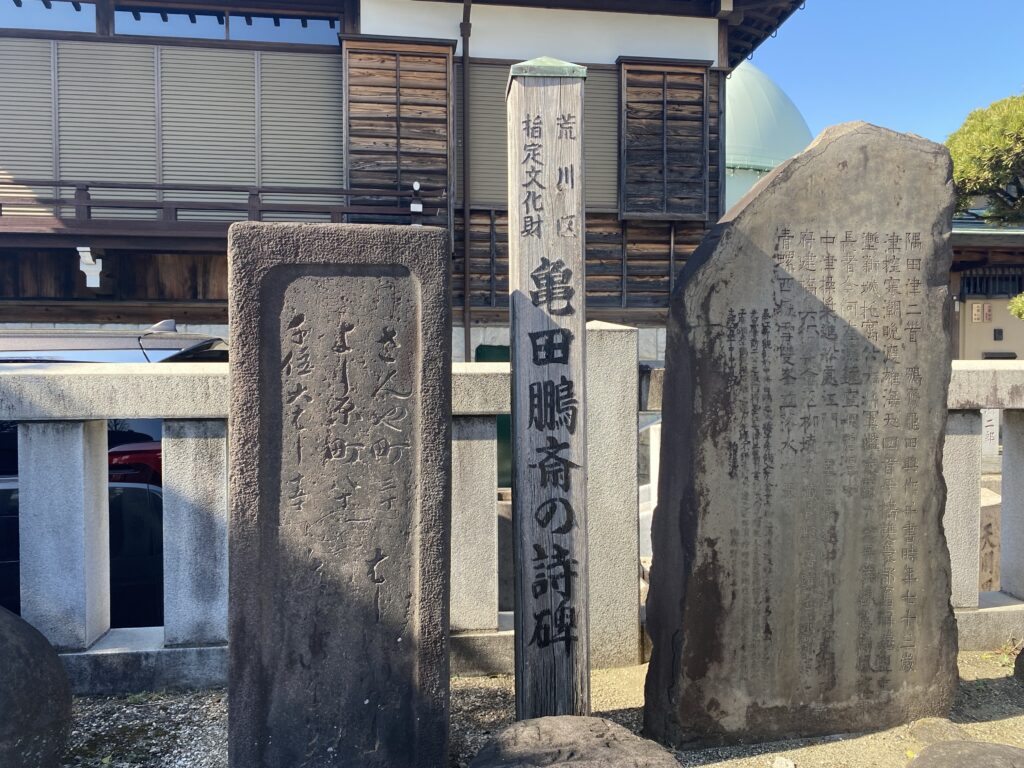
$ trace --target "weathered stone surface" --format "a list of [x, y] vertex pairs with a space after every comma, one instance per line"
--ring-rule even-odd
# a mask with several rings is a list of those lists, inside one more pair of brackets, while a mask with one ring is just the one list
[[859, 123], [828, 129], [810, 148], [769, 175], [712, 231], [689, 261], [672, 303], [667, 354], [659, 505], [653, 520], [653, 564], [647, 616], [654, 649], [646, 684], [645, 733], [668, 743], [735, 741], [866, 730], [948, 712], [956, 685], [956, 631], [950, 604], [950, 559], [940, 523], [946, 494], [941, 467], [950, 361], [949, 240], [954, 199], [948, 151], [926, 140]]
[[915, 740], [928, 744], [949, 741], [969, 740], [969, 735], [966, 730], [944, 718], [924, 718], [912, 723], [909, 728], [910, 734]]
[[951, 602], [954, 608], [974, 608], [978, 607], [980, 562], [979, 531], [981, 531], [978, 480], [981, 474], [982, 452], [982, 423], [980, 412], [976, 411], [953, 411], [948, 413], [943, 454], [943, 473], [948, 490], [943, 521], [951, 563]]
[[446, 761], [448, 689], [448, 613], [450, 482], [450, 329], [446, 233], [437, 229], [377, 226], [240, 224], [232, 227], [229, 239], [231, 350], [230, 460], [229, 757], [236, 768], [278, 768], [282, 766], [438, 766]]
[[989, 768], [1024, 768], [1024, 750], [1006, 745], [967, 741], [950, 741], [931, 745], [922, 750], [914, 759], [909, 762], [907, 768], [963, 768], [970, 766]]
[[3, 665], [0, 674], [0, 766], [44, 768], [57, 768], [71, 724], [71, 692], [67, 677], [56, 652], [43, 635], [10, 611], [0, 607], [0, 659]]
[[640, 738], [621, 726], [601, 718], [565, 716], [553, 716], [517, 722], [500, 733], [479, 752], [469, 768], [558, 768], [563, 765], [578, 768], [678, 768], [679, 764], [671, 754], [656, 743]]
[[163, 420], [162, 458], [164, 549], [164, 643], [169, 646], [215, 645], [227, 642], [228, 589], [226, 495], [227, 489], [226, 422], [222, 420]]
[[494, 491], [497, 486], [497, 426], [494, 416], [452, 418], [452, 469], [453, 475], [450, 598], [450, 625], [453, 632], [476, 631], [496, 631], [498, 624], [498, 582], [496, 578], [481, 578], [481, 574], [494, 574], [498, 568], [497, 534], [498, 530], [497, 498]]

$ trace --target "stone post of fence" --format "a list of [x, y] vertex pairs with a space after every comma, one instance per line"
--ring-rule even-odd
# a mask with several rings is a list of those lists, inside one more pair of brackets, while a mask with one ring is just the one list
[[21, 616], [34, 626], [59, 650], [85, 650], [110, 628], [110, 574], [106, 420], [54, 422], [22, 422], [18, 428], [19, 505]]
[[980, 542], [980, 485], [982, 454], [982, 418], [979, 410], [949, 411], [947, 422], [943, 462], [943, 471], [947, 489], [947, 498], [943, 524], [952, 565], [951, 603], [956, 608], [977, 608], [979, 596]]
[[495, 416], [453, 417], [452, 428], [452, 536], [450, 620], [452, 631], [495, 631], [498, 625], [497, 471], [497, 429]]
[[587, 325], [587, 450], [588, 474], [587, 491], [588, 559], [596, 564], [589, 573], [590, 631], [590, 664], [598, 668], [640, 664], [638, 502], [638, 329], [591, 320]]
[[1024, 410], [1008, 410], [1003, 412], [1003, 467], [1000, 545], [1001, 549], [1000, 562], [1001, 590], [1024, 601]]
[[228, 583], [227, 552], [227, 430], [225, 420], [165, 420], [163, 424], [162, 459], [164, 555], [164, 621], [166, 645], [204, 645], [225, 643], [227, 639]]

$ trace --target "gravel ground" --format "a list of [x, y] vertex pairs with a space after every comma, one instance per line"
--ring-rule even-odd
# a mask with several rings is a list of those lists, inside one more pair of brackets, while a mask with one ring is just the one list
[[[1012, 679], [1012, 651], [1001, 653], [963, 653], [959, 658], [961, 679], [959, 696], [949, 719], [931, 719], [870, 734], [854, 734], [815, 739], [684, 752], [677, 755], [682, 766], [720, 766], [724, 768], [771, 768], [776, 765], [803, 768], [890, 768], [903, 765], [927, 744], [948, 739], [966, 739], [1004, 743], [1024, 748], [1024, 684]], [[75, 724], [63, 766], [69, 768], [226, 768], [226, 693], [222, 691], [148, 694], [123, 697], [80, 697], [75, 699]], [[452, 679], [451, 768], [464, 768], [493, 733], [512, 721], [514, 706], [512, 678], [508, 676]], [[640, 728], [645, 665], [623, 669], [595, 671], [592, 676], [592, 696], [595, 712], [637, 732]]]

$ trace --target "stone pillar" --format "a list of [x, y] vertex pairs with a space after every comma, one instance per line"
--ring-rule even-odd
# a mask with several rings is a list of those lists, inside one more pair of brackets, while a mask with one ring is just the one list
[[495, 416], [478, 417], [454, 417], [452, 424], [452, 488], [451, 627], [452, 631], [475, 631], [496, 630], [498, 625], [497, 431]]
[[980, 549], [979, 544], [980, 522], [980, 487], [982, 448], [982, 422], [980, 410], [950, 411], [947, 422], [943, 460], [943, 472], [947, 488], [947, 496], [943, 525], [950, 554], [952, 574], [951, 601], [954, 608], [977, 608], [979, 596]]
[[227, 471], [226, 422], [222, 420], [164, 420], [162, 446], [164, 561], [164, 624], [166, 645], [206, 645], [227, 643], [228, 575], [227, 550]]
[[70, 422], [22, 422], [18, 428], [20, 571], [22, 617], [32, 624], [58, 649], [85, 650], [110, 628], [110, 580], [107, 463], [107, 426], [105, 420]]
[[662, 423], [659, 422], [649, 427], [649, 470], [651, 501], [653, 507], [657, 506], [657, 496], [660, 474], [660, 462], [662, 430]]
[[1002, 480], [1002, 503], [1000, 573], [1002, 591], [1024, 601], [1024, 410], [1008, 411], [1003, 412], [1003, 466], [1007, 469]]
[[588, 548], [590, 561], [596, 565], [589, 572], [590, 617], [590, 659], [593, 668], [634, 665], [640, 662], [638, 495], [637, 457], [638, 453], [638, 329], [591, 320], [587, 325], [587, 450]]
[[449, 690], [448, 652], [451, 461], [451, 394], [449, 260], [447, 232], [431, 227], [238, 223], [229, 233], [231, 343], [229, 465], [229, 670], [228, 755], [233, 768], [344, 765], [348, 768], [432, 768], [446, 763]]

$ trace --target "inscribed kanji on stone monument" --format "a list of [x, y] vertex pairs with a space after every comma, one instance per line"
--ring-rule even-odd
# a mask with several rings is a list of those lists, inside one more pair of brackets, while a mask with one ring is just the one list
[[941, 524], [945, 495], [941, 464], [950, 364], [949, 238], [954, 200], [949, 154], [942, 146], [858, 122], [827, 130], [809, 149], [771, 173], [721, 221], [690, 260], [672, 303], [667, 351], [661, 484], [653, 528], [654, 558], [647, 616], [654, 649], [646, 686], [646, 734], [670, 743], [731, 741], [865, 730], [948, 712], [956, 684], [956, 629], [950, 605], [950, 564]]

